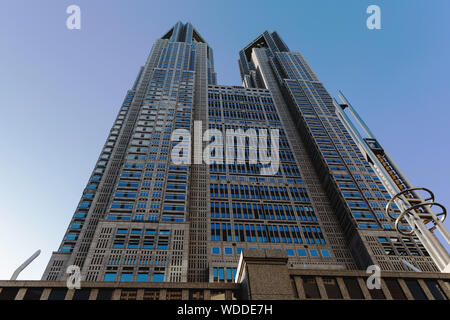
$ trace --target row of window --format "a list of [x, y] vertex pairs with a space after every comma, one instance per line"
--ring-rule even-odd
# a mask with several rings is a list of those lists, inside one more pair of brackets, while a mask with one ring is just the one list
[[[318, 257], [329, 258], [331, 257], [329, 250], [325, 249], [317, 250], [319, 249], [284, 249], [288, 257], [296, 257], [294, 256], [303, 257], [310, 257], [314, 258]], [[234, 251], [233, 247], [223, 247], [222, 249], [224, 255], [233, 255]], [[221, 255], [221, 247], [212, 247], [210, 252], [214, 255]], [[243, 249], [245, 248], [235, 248], [235, 255], [240, 255]], [[264, 248], [261, 250], [271, 250], [280, 251], [283, 249], [272, 249]], [[250, 248], [250, 250], [256, 250], [256, 248]]]
[[147, 273], [138, 273], [134, 279], [133, 274], [134, 273], [128, 272], [123, 272], [121, 273], [119, 278], [118, 279], [117, 272], [106, 272], [103, 281], [110, 281], [108, 282], [115, 281], [127, 282], [134, 281], [143, 282], [147, 282], [151, 280], [153, 282], [164, 282], [164, 273], [153, 273], [151, 276]]

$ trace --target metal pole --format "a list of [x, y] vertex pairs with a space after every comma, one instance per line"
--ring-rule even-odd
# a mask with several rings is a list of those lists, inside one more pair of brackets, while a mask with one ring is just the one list
[[341, 91], [339, 91], [338, 95], [341, 99], [343, 101], [346, 103], [350, 111], [355, 118], [370, 138], [376, 139], [373, 133], [372, 132], [359, 115], [349, 102], [345, 97]]
[[[434, 228], [429, 231], [423, 220], [425, 215], [435, 224], [435, 228], [439, 231], [447, 242], [450, 243], [450, 235], [448, 231], [431, 208], [434, 203], [434, 196], [430, 190], [423, 188], [413, 188], [410, 182], [384, 149], [378, 141], [377, 142], [383, 150], [385, 156], [391, 164], [393, 168], [404, 181], [408, 189], [406, 191], [410, 191], [415, 198], [421, 202], [421, 208], [424, 212], [416, 212], [416, 210], [411, 210], [411, 205], [409, 199], [404, 195], [405, 191], [401, 191], [399, 189], [371, 149], [367, 147], [361, 134], [334, 99], [337, 114], [348, 130], [350, 135], [359, 143], [359, 147], [363, 149], [371, 157], [375, 171], [379, 174], [381, 179], [391, 194], [393, 198], [390, 203], [394, 200], [398, 207], [402, 213], [408, 212], [408, 216], [404, 217], [413, 230], [416, 235], [430, 254], [431, 257], [441, 271], [442, 272], [450, 272], [450, 255], [432, 231]], [[339, 97], [345, 104], [358, 123], [369, 137], [376, 140], [375, 136], [352, 106], [339, 90]], [[415, 190], [424, 190], [430, 193], [431, 197], [424, 200], [421, 194]], [[403, 260], [403, 264], [412, 269], [408, 262]], [[436, 203], [439, 206], [444, 210], [440, 215], [445, 214], [445, 208]], [[399, 222], [397, 217], [396, 224], [396, 229]], [[426, 204], [431, 200], [431, 204]]]
[[16, 280], [21, 271], [27, 267], [36, 257], [38, 257], [41, 252], [41, 250], [39, 249], [29, 258], [21, 265], [16, 269], [12, 276], [10, 280]]
[[404, 259], [402, 259], [402, 263], [409, 268], [415, 272], [421, 272], [421, 270], [414, 266], [410, 263]]

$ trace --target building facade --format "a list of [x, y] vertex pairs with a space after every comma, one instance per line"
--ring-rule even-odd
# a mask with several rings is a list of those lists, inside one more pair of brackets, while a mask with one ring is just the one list
[[355, 270], [341, 270], [293, 269], [289, 267], [289, 260], [285, 252], [265, 250], [244, 250], [238, 268], [236, 282], [185, 282], [181, 283], [167, 282], [110, 282], [104, 281], [84, 282], [80, 289], [68, 289], [65, 281], [0, 281], [0, 300], [229, 300], [229, 303], [236, 303], [236, 300], [289, 300], [295, 304], [295, 300], [450, 300], [450, 273], [414, 272], [381, 272], [380, 287], [369, 289], [366, 283], [369, 276], [365, 271]]
[[[289, 270], [323, 270], [333, 272], [364, 269], [369, 265], [378, 264], [383, 271], [409, 271], [402, 259], [423, 271], [433, 272], [438, 270], [417, 237], [402, 235], [393, 228], [392, 220], [383, 212], [390, 195], [334, 110], [336, 104], [300, 53], [291, 52], [277, 33], [264, 32], [238, 53], [243, 86], [224, 86], [217, 83], [212, 49], [190, 23], [179, 22], [160, 39], [157, 39], [144, 66], [140, 70], [133, 86], [128, 92], [58, 251], [54, 252], [41, 280], [65, 280], [68, 265], [80, 266], [83, 282], [234, 282], [242, 250], [284, 251]], [[253, 151], [252, 133], [264, 134], [270, 130], [276, 130], [278, 151], [269, 155], [277, 161], [277, 171], [271, 172], [258, 154], [256, 161], [217, 161], [208, 165], [196, 156], [217, 139], [202, 134], [206, 131], [235, 134], [220, 147], [248, 160]], [[172, 160], [174, 147], [183, 141], [173, 136], [174, 131], [190, 133], [190, 163], [177, 163]], [[270, 151], [275, 145], [270, 131]], [[244, 147], [239, 149], [237, 140], [244, 141]], [[217, 149], [209, 155], [218, 156]]]

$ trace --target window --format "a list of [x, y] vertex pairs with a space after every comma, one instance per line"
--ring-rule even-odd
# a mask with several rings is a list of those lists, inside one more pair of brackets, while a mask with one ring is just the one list
[[182, 291], [180, 290], [168, 290], [167, 292], [166, 299], [169, 300], [182, 300]]
[[204, 300], [204, 294], [203, 290], [190, 290], [189, 293], [189, 300]]
[[76, 240], [77, 236], [77, 234], [71, 233], [69, 233], [66, 237], [65, 241], [66, 240], [71, 241]]
[[218, 247], [212, 247], [212, 254], [220, 254], [220, 248]]
[[304, 249], [298, 249], [297, 252], [298, 256], [304, 257], [307, 256], [306, 250]]
[[294, 250], [292, 249], [286, 249], [286, 252], [287, 256], [295, 256]]
[[319, 256], [318, 251], [314, 249], [310, 249], [310, 251], [309, 249], [311, 257], [317, 257]]
[[116, 279], [116, 272], [107, 272], [104, 277], [104, 281], [115, 281]]
[[224, 249], [224, 253], [228, 255], [234, 254], [233, 253], [233, 249], [230, 247], [225, 247]]
[[122, 289], [121, 292], [120, 300], [136, 300], [137, 294], [137, 290], [129, 289]]
[[75, 222], [72, 224], [72, 228], [75, 229], [80, 229], [81, 225], [81, 223], [79, 222]]
[[86, 216], [86, 212], [80, 211], [76, 213], [75, 216], [77, 218], [84, 218]]
[[150, 289], [148, 290], [144, 290], [144, 293], [143, 300], [159, 300], [159, 290], [154, 290]]
[[321, 251], [322, 257], [330, 257], [330, 253], [329, 250], [324, 249], [322, 250]]
[[125, 272], [121, 274], [121, 278], [120, 281], [132, 281], [132, 273], [128, 272]]
[[72, 248], [72, 246], [68, 245], [66, 245], [62, 247], [60, 251], [63, 252], [71, 252]]
[[153, 282], [163, 282], [164, 280], [164, 274], [162, 273], [154, 273], [153, 276]]
[[147, 282], [149, 278], [149, 275], [146, 273], [139, 273], [137, 277], [137, 281], [143, 282]]
[[85, 201], [81, 203], [80, 206], [82, 208], [88, 208], [90, 206], [90, 202], [87, 202]]

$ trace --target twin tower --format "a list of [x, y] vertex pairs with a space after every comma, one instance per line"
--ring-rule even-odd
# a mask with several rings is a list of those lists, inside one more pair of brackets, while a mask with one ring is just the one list
[[[141, 67], [133, 85], [126, 95], [59, 248], [52, 256], [43, 276], [43, 280], [64, 280], [68, 265], [80, 266], [83, 281], [106, 281], [231, 282], [235, 278], [241, 251], [255, 249], [285, 251], [289, 268], [332, 270], [366, 269], [370, 265], [378, 265], [382, 270], [410, 271], [404, 261], [423, 271], [439, 270], [419, 240], [414, 236], [399, 233], [384, 209], [392, 196], [374, 168], [373, 162], [355, 140], [339, 113], [339, 107], [299, 52], [292, 52], [276, 32], [264, 32], [239, 52], [238, 63], [243, 86], [218, 85], [214, 65], [213, 50], [190, 23], [177, 22], [162, 38], [156, 40], [145, 64]], [[187, 165], [173, 163], [171, 155], [174, 144], [172, 133], [179, 128], [194, 132], [194, 123], [201, 123], [202, 130], [247, 130], [277, 129], [279, 169], [268, 175], [262, 163], [191, 163]], [[251, 147], [245, 143], [241, 151], [248, 157]], [[211, 141], [203, 141], [196, 148], [202, 148]], [[399, 225], [407, 231], [410, 225]]]

